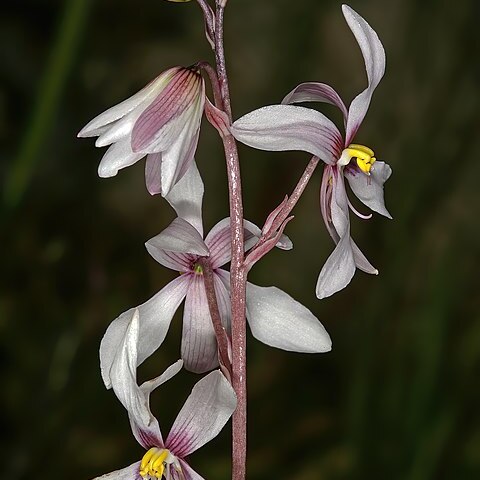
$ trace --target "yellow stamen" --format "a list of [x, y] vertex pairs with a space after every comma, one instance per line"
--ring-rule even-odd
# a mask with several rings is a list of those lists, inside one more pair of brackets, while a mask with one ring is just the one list
[[194, 268], [194, 272], [197, 274], [203, 274], [203, 267], [200, 265], [199, 264], [195, 264]]
[[150, 449], [149, 449], [142, 459], [139, 472], [142, 477], [155, 477], [161, 479], [165, 468], [165, 461], [170, 454], [169, 450], [165, 449], [160, 449], [155, 447]]
[[373, 150], [365, 146], [357, 144], [351, 144], [344, 150], [350, 158], [350, 159], [355, 158], [358, 166], [362, 171], [368, 175], [370, 174], [371, 167], [376, 160]]

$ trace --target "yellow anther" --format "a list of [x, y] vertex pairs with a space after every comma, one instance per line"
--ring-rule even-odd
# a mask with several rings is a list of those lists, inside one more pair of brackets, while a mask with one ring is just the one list
[[365, 146], [357, 144], [351, 144], [347, 147], [346, 151], [350, 158], [356, 158], [357, 164], [360, 169], [366, 174], [370, 174], [371, 167], [376, 160], [373, 150]]
[[349, 148], [361, 151], [369, 155], [370, 156], [374, 156], [374, 152], [369, 147], [359, 144], [351, 144], [347, 147]]
[[169, 455], [169, 450], [156, 448], [149, 449], [142, 459], [139, 472], [142, 477], [155, 477], [161, 479], [165, 468], [165, 461]]

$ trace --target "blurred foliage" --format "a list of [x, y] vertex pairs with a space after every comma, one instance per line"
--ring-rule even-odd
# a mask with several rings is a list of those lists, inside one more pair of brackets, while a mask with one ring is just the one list
[[[351, 4], [375, 27], [387, 50], [387, 74], [377, 92], [358, 139], [391, 164], [395, 172], [387, 184], [386, 199], [394, 220], [353, 221], [353, 236], [381, 273], [374, 278], [358, 272], [349, 288], [321, 302], [314, 297], [316, 275], [333, 246], [323, 226], [318, 207], [319, 170], [299, 204], [287, 231], [297, 247], [291, 253], [273, 252], [250, 275], [255, 283], [282, 287], [316, 313], [331, 334], [335, 346], [330, 354], [310, 356], [277, 351], [249, 339], [249, 479], [307, 480], [381, 478], [411, 480], [480, 478], [480, 387], [480, 297], [477, 290], [480, 256], [478, 128], [479, 118], [478, 1], [352, 0]], [[142, 164], [129, 168], [111, 180], [99, 180], [95, 170], [102, 153], [87, 140], [76, 141], [76, 132], [97, 113], [127, 97], [169, 66], [211, 59], [199, 8], [193, 2], [181, 5], [153, 0], [64, 0], [23, 0], [3, 3], [0, 19], [0, 175], [2, 180], [0, 318], [2, 479], [87, 479], [132, 463], [143, 455], [130, 432], [124, 409], [102, 385], [98, 367], [98, 345], [109, 322], [120, 312], [147, 299], [173, 277], [145, 253], [143, 242], [163, 229], [174, 216], [164, 202], [145, 193]], [[278, 100], [300, 81], [317, 80], [332, 84], [347, 100], [366, 86], [361, 54], [343, 20], [339, 3], [331, 0], [229, 0], [226, 21], [226, 43], [235, 116]], [[309, 158], [298, 152], [276, 154], [259, 152], [241, 146], [247, 218], [259, 224], [293, 186]], [[219, 141], [205, 121], [197, 159], [206, 184], [205, 221], [207, 228], [227, 214], [225, 171]], [[166, 432], [196, 379], [192, 374], [179, 375], [152, 398], [153, 409]], [[191, 457], [192, 464], [209, 480], [229, 478], [229, 433], [227, 428], [217, 440]], [[139, 370], [142, 378], [152, 377], [178, 357], [181, 317], [177, 315], [166, 345]]]

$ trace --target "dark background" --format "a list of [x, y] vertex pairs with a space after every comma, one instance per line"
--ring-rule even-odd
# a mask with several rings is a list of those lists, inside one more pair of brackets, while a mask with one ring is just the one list
[[[287, 232], [296, 245], [292, 252], [272, 252], [249, 276], [256, 284], [279, 286], [309, 307], [322, 321], [334, 340], [332, 353], [310, 356], [277, 351], [249, 338], [249, 480], [390, 479], [414, 480], [480, 478], [480, 402], [479, 191], [479, 3], [475, 0], [438, 1], [428, 0], [354, 0], [350, 2], [377, 30], [387, 52], [387, 71], [356, 140], [373, 148], [379, 158], [391, 164], [394, 172], [386, 187], [386, 200], [394, 221], [376, 216], [368, 222], [353, 219], [353, 236], [380, 273], [377, 278], [358, 272], [347, 289], [321, 302], [314, 295], [317, 273], [334, 247], [321, 221], [318, 203], [320, 168], [299, 204]], [[144, 453], [132, 437], [123, 407], [102, 385], [98, 365], [98, 344], [109, 322], [125, 309], [140, 304], [175, 276], [149, 257], [142, 243], [162, 230], [174, 216], [162, 198], [149, 196], [143, 184], [143, 161], [106, 181], [95, 173], [102, 153], [91, 141], [74, 138], [82, 126], [101, 111], [131, 95], [166, 68], [211, 59], [198, 6], [150, 0], [23, 0], [2, 3], [0, 19], [0, 174], [2, 179], [0, 309], [1, 411], [1, 479], [88, 479], [139, 460]], [[362, 56], [341, 15], [340, 2], [328, 0], [230, 0], [226, 17], [226, 46], [235, 118], [265, 104], [278, 103], [291, 88], [302, 81], [315, 80], [333, 84], [347, 103], [366, 85]], [[263, 153], [240, 146], [247, 218], [259, 224], [292, 188], [309, 158], [305, 153]], [[197, 160], [206, 184], [204, 216], [207, 230], [227, 213], [226, 180], [221, 146], [212, 128], [204, 121]], [[165, 434], [197, 377], [186, 373], [176, 377], [153, 396], [152, 405]], [[209, 480], [229, 477], [229, 428], [216, 440], [191, 457], [192, 465]], [[141, 379], [157, 374], [178, 358], [181, 319], [178, 313], [165, 346], [139, 370]], [[324, 106], [324, 111], [340, 123], [337, 112]]]

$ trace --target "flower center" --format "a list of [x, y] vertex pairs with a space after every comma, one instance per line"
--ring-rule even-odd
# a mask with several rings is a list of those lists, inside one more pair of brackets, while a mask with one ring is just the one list
[[196, 275], [202, 275], [203, 273], [203, 267], [199, 263], [195, 263], [193, 267], [193, 270]]
[[362, 171], [368, 175], [370, 175], [370, 171], [373, 164], [376, 160], [373, 150], [365, 146], [358, 144], [350, 144], [347, 148], [343, 150], [342, 154], [338, 162], [337, 161], [338, 165], [347, 165], [353, 157], [355, 159], [358, 166]]
[[149, 480], [157, 478], [157, 479], [161, 479], [165, 469], [165, 465], [173, 463], [175, 459], [168, 449], [162, 449], [154, 447], [148, 450], [142, 459], [139, 472], [142, 478]]

